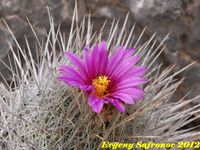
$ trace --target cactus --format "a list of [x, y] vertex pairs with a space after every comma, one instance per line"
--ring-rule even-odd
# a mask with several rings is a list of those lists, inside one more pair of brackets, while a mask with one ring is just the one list
[[77, 9], [75, 9], [70, 32], [67, 43], [59, 29], [55, 30], [53, 19], [50, 15], [50, 28], [44, 43], [40, 43], [33, 27], [30, 22], [30, 27], [35, 36], [35, 40], [37, 44], [37, 60], [33, 59], [32, 54], [33, 49], [30, 48], [27, 40], [28, 51], [26, 53], [20, 46], [8, 26], [7, 26], [17, 45], [17, 50], [10, 46], [14, 61], [15, 69], [11, 66], [7, 65], [8, 69], [12, 72], [12, 85], [5, 82], [0, 84], [0, 141], [2, 149], [8, 150], [17, 149], [34, 149], [48, 150], [67, 149], [98, 149], [103, 141], [129, 142], [144, 141], [171, 142], [198, 140], [199, 133], [193, 128], [186, 129], [185, 126], [197, 118], [191, 118], [192, 115], [198, 112], [199, 105], [192, 108], [185, 107], [199, 97], [186, 101], [177, 100], [169, 103], [170, 99], [183, 80], [177, 80], [176, 77], [179, 73], [191, 66], [191, 64], [180, 70], [173, 73], [173, 66], [163, 69], [162, 65], [158, 60], [159, 56], [165, 48], [163, 43], [168, 37], [168, 35], [159, 43], [156, 38], [156, 34], [153, 34], [147, 41], [142, 44], [140, 42], [145, 31], [145, 28], [137, 40], [133, 35], [135, 25], [130, 31], [126, 31], [128, 16], [127, 16], [121, 29], [119, 26], [119, 21], [113, 21], [109, 35], [106, 40], [111, 53], [114, 48], [120, 45], [127, 47], [136, 47], [136, 55], [140, 56], [139, 64], [148, 68], [145, 78], [149, 81], [143, 87], [145, 92], [144, 99], [133, 105], [127, 106], [125, 112], [121, 113], [112, 108], [108, 105], [104, 106], [110, 111], [104, 111], [98, 114], [94, 113], [87, 104], [87, 98], [83, 92], [74, 87], [67, 86], [58, 80], [59, 73], [57, 68], [63, 64], [70, 64], [69, 60], [63, 57], [64, 51], [69, 50], [82, 57], [82, 48], [88, 45], [93, 46], [93, 44], [102, 40], [105, 23], [98, 35], [93, 29], [90, 17], [85, 17], [79, 23], [77, 16]]

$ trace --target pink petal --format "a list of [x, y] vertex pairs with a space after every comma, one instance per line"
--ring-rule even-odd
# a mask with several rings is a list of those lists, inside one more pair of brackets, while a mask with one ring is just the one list
[[103, 99], [99, 99], [93, 106], [92, 104], [92, 110], [97, 113], [100, 113], [103, 107], [104, 102]]
[[68, 77], [64, 76], [60, 76], [59, 78], [58, 76], [58, 79], [66, 82], [71, 82], [79, 84], [82, 84], [81, 80], [80, 80], [76, 78]]
[[97, 100], [95, 96], [91, 94], [90, 96], [89, 94], [88, 101], [89, 106], [93, 106], [98, 100], [98, 98]]
[[65, 52], [65, 56], [69, 58], [72, 63], [77, 67], [75, 68], [79, 68], [78, 69], [82, 75], [83, 76], [85, 76], [85, 78], [89, 79], [89, 77], [85, 75], [87, 75], [84, 65], [85, 64], [83, 64], [81, 59], [72, 53], [70, 52]]
[[105, 74], [108, 62], [108, 51], [107, 46], [105, 41], [102, 41], [104, 42], [100, 43], [98, 49], [99, 47], [99, 63], [98, 61], [99, 67], [99, 72], [98, 70], [99, 74]]
[[98, 70], [98, 57], [99, 59], [98, 55], [99, 51], [98, 53], [98, 43], [93, 49], [92, 54], [91, 52], [90, 63], [92, 71], [92, 77], [95, 78], [93, 77], [97, 76]]
[[117, 78], [117, 79], [122, 80], [129, 78], [132, 78], [134, 76], [143, 76], [146, 71], [145, 67], [141, 67], [135, 66], [134, 67], [123, 74], [119, 75]]
[[87, 78], [86, 80], [85, 77], [74, 69], [73, 67], [65, 66], [61, 66], [59, 69], [59, 70], [63, 76], [69, 77], [77, 79], [80, 79], [81, 82], [86, 83], [87, 82]]
[[78, 87], [84, 91], [85, 91], [91, 90], [91, 85], [83, 85], [80, 81], [67, 77], [58, 77], [58, 80], [62, 80], [63, 81], [67, 84], [71, 86], [73, 86]]
[[116, 83], [115, 86], [112, 87], [113, 90], [116, 90], [128, 88], [135, 86], [138, 86], [147, 82], [146, 80], [141, 77], [132, 77], [134, 78], [129, 78], [121, 81], [121, 82]]
[[123, 104], [116, 99], [108, 98], [107, 100], [114, 106], [119, 110], [117, 111], [124, 112], [125, 110], [125, 108]]
[[83, 68], [83, 64], [80, 58], [73, 54], [74, 53], [69, 52], [65, 52], [65, 56], [67, 56], [73, 64], [77, 67], [82, 70]]
[[92, 86], [90, 85], [79, 85], [79, 88], [86, 92], [91, 90], [92, 88]]
[[108, 71], [107, 69], [108, 76], [110, 76], [117, 66], [121, 61], [123, 57], [124, 53], [123, 52], [123, 47], [118, 47], [115, 51], [111, 58], [110, 58], [108, 66]]
[[122, 101], [128, 104], [134, 104], [135, 102], [134, 100], [130, 95], [126, 94], [118, 93], [114, 93], [116, 94], [112, 94], [112, 98], [113, 97]]
[[103, 107], [104, 101], [104, 99], [95, 97], [94, 95], [90, 95], [88, 98], [88, 103], [91, 108], [92, 106], [92, 110], [97, 113], [100, 113]]
[[[117, 79], [121, 76], [130, 71], [133, 69], [133, 65], [139, 60], [139, 57], [133, 57], [133, 58], [128, 60], [124, 60], [124, 62], [119, 63], [116, 67], [114, 71], [113, 70], [112, 74], [110, 74], [111, 77], [116, 79], [117, 77]], [[123, 59], [125, 59], [124, 57]]]
[[117, 90], [117, 92], [124, 92], [128, 94], [140, 95], [144, 94], [144, 91], [138, 87], [132, 87], [128, 88]]
[[126, 50], [125, 49], [125, 53], [126, 57], [131, 57], [136, 50], [135, 48], [130, 48]]
[[113, 94], [126, 94], [130, 95], [133, 99], [142, 99], [144, 96], [144, 90], [143, 90], [138, 87], [132, 87], [130, 88], [122, 89], [114, 91]]
[[84, 66], [88, 76], [89, 76], [90, 79], [92, 79], [94, 74], [94, 72], [92, 68], [92, 64], [91, 59], [89, 55], [89, 53], [90, 52], [86, 51], [84, 53], [84, 59], [85, 65]]

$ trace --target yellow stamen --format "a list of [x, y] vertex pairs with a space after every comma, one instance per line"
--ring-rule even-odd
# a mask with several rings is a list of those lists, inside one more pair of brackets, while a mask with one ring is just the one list
[[94, 87], [95, 91], [95, 95], [99, 97], [102, 97], [108, 94], [108, 88], [110, 81], [107, 76], [99, 76], [95, 79], [94, 79], [92, 83]]

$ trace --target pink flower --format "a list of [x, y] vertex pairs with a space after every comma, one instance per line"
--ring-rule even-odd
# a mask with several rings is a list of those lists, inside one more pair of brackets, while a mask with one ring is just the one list
[[117, 47], [114, 52], [110, 57], [108, 51], [106, 42], [101, 42], [94, 47], [90, 53], [89, 50], [85, 49], [83, 58], [82, 59], [70, 52], [67, 52], [66, 55], [74, 65], [73, 67], [64, 65], [60, 67], [60, 75], [59, 79], [63, 81], [69, 85], [78, 87], [84, 91], [88, 96], [88, 103], [94, 112], [100, 113], [105, 103], [111, 104], [117, 108], [121, 112], [125, 112], [125, 104], [134, 104], [138, 100], [143, 99], [144, 93], [143, 89], [140, 86], [146, 82], [143, 76], [146, 70], [144, 67], [136, 66], [137, 61], [138, 63], [139, 57], [132, 55], [135, 49], [126, 49], [126, 50], [122, 47]]

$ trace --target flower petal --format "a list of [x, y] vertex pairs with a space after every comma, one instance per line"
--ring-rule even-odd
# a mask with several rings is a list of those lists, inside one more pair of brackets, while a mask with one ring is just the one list
[[135, 66], [134, 67], [123, 74], [119, 75], [118, 74], [117, 80], [122, 80], [126, 79], [131, 78], [134, 76], [134, 77], [137, 76], [143, 76], [146, 71], [145, 67], [141, 67]]
[[112, 94], [112, 95], [119, 94], [127, 94], [131, 96], [132, 98], [136, 100], [137, 99], [143, 99], [144, 95], [144, 90], [140, 89], [142, 88], [136, 87], [132, 87], [130, 88], [122, 89], [114, 91]]
[[128, 104], [133, 104], [136, 102], [134, 100], [130, 95], [122, 93], [116, 93], [111, 95], [113, 96], [111, 97], [115, 97], [114, 98], [122, 101]]
[[90, 85], [86, 85], [81, 83], [78, 79], [76, 81], [74, 78], [64, 77], [66, 76], [62, 76], [57, 78], [62, 81], [63, 81], [67, 84], [71, 85], [72, 86], [78, 87], [84, 91], [86, 92], [92, 89], [92, 86]]
[[121, 112], [124, 112], [125, 110], [125, 109], [124, 105], [120, 102], [118, 101], [120, 100], [109, 98], [106, 100], [109, 102], [114, 106]]
[[128, 60], [120, 63], [116, 66], [115, 71], [114, 69], [111, 75], [110, 74], [111, 78], [115, 79], [119, 79], [121, 76], [130, 71], [133, 70], [133, 66], [139, 59], [139, 57], [136, 57], [132, 58], [132, 60]]
[[115, 51], [111, 58], [110, 58], [107, 71], [108, 76], [110, 76], [117, 66], [118, 64], [119, 66], [119, 64], [122, 59], [124, 54], [123, 51], [123, 47], [118, 47]]
[[142, 85], [143, 84], [147, 82], [146, 80], [141, 77], [132, 77], [134, 78], [130, 78], [117, 82], [119, 83], [115, 83], [115, 85], [111, 88], [111, 92], [113, 90], [117, 90], [129, 88], [136, 86]]
[[92, 106], [92, 110], [97, 113], [100, 113], [103, 107], [104, 102], [103, 99], [98, 99], [98, 101], [93, 105]]
[[93, 111], [97, 113], [100, 113], [103, 107], [104, 101], [104, 99], [103, 98], [99, 98], [91, 94], [88, 98], [88, 102], [89, 106], [91, 106]]
[[92, 75], [92, 80], [96, 75], [97, 77], [98, 69], [98, 60], [99, 56], [98, 58], [99, 53], [98, 48], [98, 43], [93, 49], [92, 54], [91, 52], [90, 60], [87, 61], [90, 63], [90, 64], [92, 72], [91, 77]]
[[72, 53], [70, 52], [65, 52], [65, 56], [67, 56], [73, 64], [77, 67], [82, 70], [83, 68], [84, 67], [82, 62], [81, 59]]
[[65, 66], [64, 65], [60, 67], [59, 70], [62, 75], [68, 77], [78, 79], [82, 82], [85, 83], [87, 82], [87, 78], [86, 80], [85, 77], [74, 69], [73, 67]]
[[99, 69], [98, 74], [105, 74], [108, 62], [108, 51], [107, 46], [105, 41], [104, 41], [100, 43], [98, 47], [99, 51], [99, 60], [98, 65], [99, 63]]
[[136, 50], [135, 48], [129, 48], [125, 50], [125, 53], [126, 57], [131, 57]]
[[85, 62], [84, 66], [86, 71], [86, 73], [90, 79], [93, 78], [94, 72], [92, 69], [92, 64], [91, 59], [89, 55], [89, 51], [86, 51], [85, 49], [84, 54], [84, 64]]
[[85, 78], [89, 79], [88, 75], [87, 77], [87, 72], [86, 71], [83, 63], [81, 59], [72, 53], [70, 52], [65, 52], [65, 56], [69, 58], [69, 59], [75, 66], [80, 72], [82, 75], [83, 76], [85, 76]]

